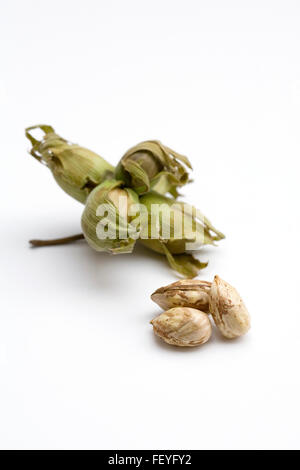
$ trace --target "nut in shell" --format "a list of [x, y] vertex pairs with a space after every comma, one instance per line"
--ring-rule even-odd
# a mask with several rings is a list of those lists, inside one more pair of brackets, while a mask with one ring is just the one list
[[210, 282], [199, 280], [184, 279], [165, 286], [158, 289], [151, 295], [151, 299], [163, 309], [166, 310], [176, 307], [185, 307], [196, 308], [207, 313], [209, 312], [209, 295], [211, 284]]
[[212, 330], [210, 321], [208, 315], [205, 313], [193, 308], [183, 307], [176, 307], [170, 309], [154, 318], [151, 322], [155, 334], [161, 338], [167, 343], [172, 345], [184, 347], [191, 347], [198, 346], [207, 342], [210, 338]]
[[216, 325], [222, 334], [224, 336], [231, 339], [246, 334], [250, 328], [250, 317], [244, 303], [236, 289], [216, 275], [211, 286], [210, 295], [210, 312], [212, 315]]

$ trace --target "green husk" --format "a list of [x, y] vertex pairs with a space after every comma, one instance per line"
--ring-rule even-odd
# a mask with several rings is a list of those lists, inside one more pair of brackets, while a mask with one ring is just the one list
[[[209, 220], [202, 215], [199, 210], [191, 206], [187, 206], [190, 211], [187, 215], [189, 228], [185, 228], [184, 222], [182, 226], [182, 234], [178, 235], [177, 229], [179, 229], [177, 215], [183, 214], [185, 204], [152, 191], [147, 194], [140, 197], [140, 203], [146, 206], [149, 214], [151, 214], [151, 209], [155, 204], [160, 210], [157, 217], [158, 231], [157, 238], [147, 238], [151, 232], [151, 227], [155, 219], [154, 215], [149, 216], [148, 220], [148, 224], [141, 236], [140, 240], [142, 244], [154, 251], [159, 253], [165, 255], [171, 267], [176, 271], [186, 277], [194, 277], [198, 274], [199, 270], [204, 268], [208, 264], [198, 261], [191, 253], [187, 253], [187, 243], [196, 243], [197, 249], [204, 245], [209, 244], [215, 245], [215, 241], [221, 240], [224, 236], [220, 231], [216, 230]], [[169, 223], [169, 235], [167, 239], [162, 232], [163, 215], [164, 217], [164, 224]]]
[[[58, 185], [68, 194], [80, 202], [84, 203], [92, 189], [101, 183], [107, 178], [112, 176], [115, 168], [97, 154], [76, 144], [72, 144], [55, 133], [54, 129], [48, 125], [36, 125], [26, 129], [25, 134], [32, 144], [30, 154], [40, 162], [46, 164], [51, 171]], [[34, 129], [39, 129], [45, 133], [41, 141], [38, 140], [31, 134]]]
[[[191, 168], [190, 160], [157, 141], [145, 141], [133, 147], [122, 157], [116, 169], [97, 154], [87, 149], [71, 143], [57, 135], [50, 125], [38, 125], [27, 128], [25, 133], [32, 145], [30, 154], [40, 162], [48, 166], [60, 187], [71, 196], [86, 205], [82, 215], [82, 227], [84, 236], [89, 245], [97, 251], [104, 251], [115, 254], [131, 253], [137, 240], [150, 249], [165, 256], [171, 268], [187, 278], [195, 277], [207, 264], [196, 259], [191, 252], [207, 244], [213, 244], [224, 237], [198, 209], [175, 200], [179, 196], [178, 188], [191, 181], [186, 168]], [[187, 206], [190, 210], [188, 215], [189, 227], [183, 227], [183, 233], [179, 236], [177, 215], [183, 213]], [[115, 231], [116, 237], [98, 237], [99, 222], [102, 230], [105, 220]], [[160, 209], [156, 224], [159, 232], [153, 237], [150, 230], [153, 224], [151, 209], [155, 204]], [[34, 240], [36, 246], [51, 244], [65, 243], [66, 239], [42, 242]], [[97, 210], [102, 203], [107, 205], [107, 216], [97, 214]], [[126, 208], [126, 218], [118, 202], [119, 195], [124, 197]], [[36, 128], [44, 132], [42, 140], [38, 140], [31, 134]], [[140, 209], [139, 218], [127, 213], [135, 205]], [[163, 232], [164, 223], [169, 216], [168, 235]], [[77, 236], [67, 240], [82, 238]], [[168, 192], [172, 197], [165, 197]], [[178, 204], [174, 211], [174, 203]], [[142, 209], [146, 207], [146, 214]], [[192, 243], [193, 247], [187, 246]]]
[[125, 185], [132, 188], [140, 195], [144, 194], [155, 188], [157, 192], [164, 194], [169, 192], [173, 197], [177, 196], [177, 188], [186, 184], [190, 181], [186, 167], [192, 168], [188, 158], [178, 153], [156, 140], [142, 142], [129, 149], [121, 159], [116, 168], [115, 173], [115, 178], [124, 182]]
[[[81, 223], [85, 239], [91, 247], [97, 251], [105, 251], [112, 254], [131, 253], [136, 242], [135, 238], [130, 236], [131, 231], [136, 228], [132, 223], [134, 219], [130, 215], [125, 218], [123, 212], [118, 202], [121, 195], [124, 197], [126, 202], [126, 211], [130, 212], [130, 207], [134, 204], [138, 205], [139, 202], [137, 194], [130, 188], [121, 188], [122, 182], [114, 180], [108, 180], [93, 189], [88, 198], [82, 216]], [[98, 223], [105, 225], [110, 224], [110, 228], [116, 232], [114, 238], [99, 238], [97, 231]], [[107, 211], [105, 215], [97, 215], [97, 210], [102, 204], [106, 204]], [[121, 238], [121, 234], [125, 229], [128, 234], [127, 238]]]
[[199, 271], [207, 266], [209, 262], [202, 262], [197, 259], [191, 254], [173, 255], [162, 242], [162, 247], [164, 251], [170, 266], [173, 270], [179, 273], [186, 278], [192, 278], [198, 275]]

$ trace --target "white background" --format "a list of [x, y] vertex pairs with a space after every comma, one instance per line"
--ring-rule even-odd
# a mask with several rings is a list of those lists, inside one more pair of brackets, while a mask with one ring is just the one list
[[[300, 6], [298, 1], [186, 1], [169, 0], [133, 1], [51, 0], [53, 2], [1, 0], [0, 14], [1, 66], [0, 82], [1, 168], [0, 424], [0, 448], [219, 449], [276, 448], [299, 448], [299, 359], [300, 347], [299, 267], [300, 37]], [[223, 341], [215, 330], [211, 341], [199, 349], [181, 350], [167, 346], [155, 338], [148, 321], [161, 310], [148, 298], [152, 291], [177, 279], [161, 257], [139, 247], [134, 254], [115, 257], [95, 253], [82, 242], [69, 246], [31, 250], [28, 239], [56, 237], [80, 232], [81, 205], [60, 191], [48, 170], [27, 154], [29, 145], [24, 136], [24, 127], [42, 122], [53, 125], [59, 134], [96, 151], [115, 164], [128, 148], [142, 140], [156, 138], [192, 159], [195, 183], [184, 189], [185, 199], [197, 205], [227, 237], [218, 247], [204, 250], [201, 259], [211, 261], [199, 277], [210, 281], [216, 272], [240, 291], [252, 315], [252, 329], [248, 336], [236, 341]]]

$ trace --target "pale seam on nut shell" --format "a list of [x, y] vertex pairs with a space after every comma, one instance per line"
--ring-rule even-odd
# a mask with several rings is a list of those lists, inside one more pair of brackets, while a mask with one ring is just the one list
[[208, 341], [211, 335], [212, 329], [208, 315], [205, 313], [193, 308], [181, 307], [175, 307], [155, 317], [151, 322], [155, 334], [169, 344], [184, 347], [191, 347], [201, 345]]
[[224, 336], [231, 339], [244, 335], [250, 328], [250, 317], [244, 303], [236, 289], [218, 276], [215, 276], [210, 292], [210, 310], [216, 325]]
[[158, 289], [151, 295], [151, 299], [163, 309], [168, 309], [179, 306], [185, 307], [196, 308], [206, 313], [209, 313], [209, 294], [211, 283], [207, 281], [185, 279], [173, 283]]

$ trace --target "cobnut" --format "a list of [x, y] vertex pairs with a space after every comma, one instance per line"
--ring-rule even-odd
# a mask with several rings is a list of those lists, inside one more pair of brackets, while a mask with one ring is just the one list
[[216, 275], [210, 289], [210, 312], [212, 315], [216, 325], [222, 334], [224, 336], [231, 339], [245, 334], [250, 328], [250, 316], [239, 294], [236, 289]]
[[154, 318], [151, 322], [155, 334], [161, 338], [167, 343], [172, 345], [184, 347], [192, 347], [200, 345], [208, 341], [211, 335], [212, 330], [210, 321], [208, 315], [205, 313], [193, 308], [181, 307], [176, 307], [170, 309]]
[[151, 295], [151, 299], [163, 309], [166, 310], [178, 306], [196, 308], [207, 313], [209, 312], [209, 293], [211, 285], [211, 282], [199, 280], [184, 279], [165, 286], [158, 289]]

